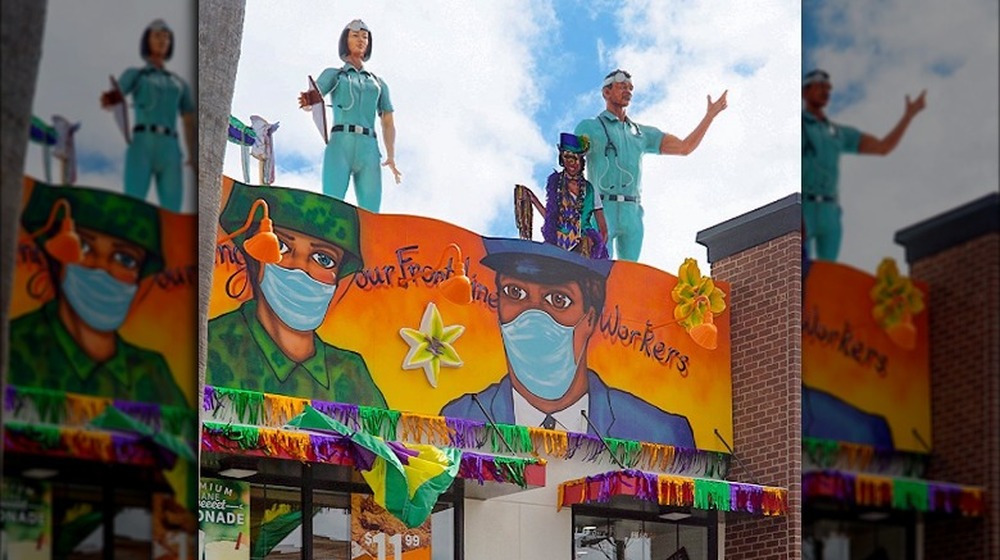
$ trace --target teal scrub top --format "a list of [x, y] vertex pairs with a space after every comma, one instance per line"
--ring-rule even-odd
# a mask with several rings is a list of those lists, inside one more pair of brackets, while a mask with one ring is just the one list
[[376, 115], [391, 113], [393, 109], [388, 88], [384, 81], [363, 68], [359, 70], [349, 63], [340, 68], [326, 68], [315, 82], [320, 92], [324, 96], [329, 93], [333, 108], [334, 124], [357, 125], [373, 129]]
[[135, 124], [155, 125], [176, 129], [178, 112], [186, 114], [195, 112], [195, 105], [190, 88], [180, 77], [166, 70], [148, 64], [142, 68], [129, 68], [120, 76], [119, 85], [124, 95], [133, 95], [135, 114]]
[[575, 129], [576, 136], [587, 135], [591, 143], [587, 156], [586, 176], [589, 181], [597, 188], [599, 193], [632, 196], [640, 196], [641, 158], [646, 153], [658, 153], [664, 133], [655, 127], [637, 124], [629, 119], [623, 122], [610, 112], [606, 110], [595, 118], [582, 121]]
[[839, 159], [841, 153], [857, 153], [862, 133], [854, 128], [837, 124], [827, 120], [821, 120], [807, 111], [803, 111], [802, 140], [803, 144], [802, 165], [802, 191], [804, 195], [822, 196], [836, 198], [838, 191], [837, 187], [839, 176]]

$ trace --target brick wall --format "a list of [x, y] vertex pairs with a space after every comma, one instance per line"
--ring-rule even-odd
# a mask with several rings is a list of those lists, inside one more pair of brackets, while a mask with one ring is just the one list
[[789, 493], [789, 512], [787, 516], [772, 518], [753, 518], [727, 514], [724, 542], [725, 557], [751, 560], [780, 558], [797, 559], [801, 557], [801, 237], [795, 231], [718, 260], [712, 264], [712, 276], [732, 284], [727, 299], [731, 312], [734, 449], [747, 470], [734, 460], [729, 478], [788, 488]]
[[987, 511], [984, 519], [929, 519], [926, 528], [925, 558], [973, 559], [1000, 558], [1000, 403], [1000, 321], [1000, 236], [995, 231], [911, 263], [911, 277], [927, 282], [930, 287], [930, 315], [933, 452], [927, 475], [929, 479], [987, 486]]

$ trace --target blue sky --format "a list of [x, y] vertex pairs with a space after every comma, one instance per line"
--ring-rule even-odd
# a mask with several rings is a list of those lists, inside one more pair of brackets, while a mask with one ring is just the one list
[[905, 96], [914, 97], [926, 88], [926, 109], [912, 122], [896, 150], [886, 157], [846, 156], [841, 159], [840, 191], [845, 233], [840, 260], [872, 272], [884, 256], [905, 263], [903, 250], [892, 241], [896, 231], [997, 190], [999, 182], [997, 154], [1000, 150], [997, 104], [999, 98], [998, 5], [994, 1], [970, 0], [943, 3], [930, 0], [880, 0], [876, 2], [837, 2], [808, 0], [803, 3], [803, 72], [818, 66], [830, 72], [834, 88], [827, 114], [835, 121], [854, 126], [878, 138], [887, 134], [902, 116]]
[[[609, 71], [619, 66], [633, 73], [636, 90], [629, 116], [684, 138], [705, 114], [708, 94], [715, 98], [728, 88], [729, 108], [716, 119], [697, 152], [687, 157], [646, 156], [643, 168], [643, 203], [646, 215], [646, 240], [640, 261], [674, 273], [685, 257], [696, 257], [707, 271], [706, 249], [693, 241], [698, 231], [798, 191], [798, 106], [800, 18], [798, 2], [776, 0], [719, 9], [716, 3], [645, 0], [630, 2], [536, 2], [508, 0], [476, 5], [440, 0], [413, 6], [370, 1], [347, 11], [323, 2], [249, 2], [232, 113], [246, 123], [252, 113], [282, 124], [274, 136], [278, 163], [276, 184], [319, 191], [323, 143], [308, 116], [297, 109], [294, 100], [309, 76], [339, 64], [334, 43], [345, 23], [358, 16], [372, 28], [373, 54], [367, 66], [386, 81], [391, 91], [397, 130], [396, 161], [405, 178], [398, 187], [383, 174], [383, 212], [432, 216], [486, 235], [515, 235], [512, 202], [513, 184], [524, 183], [543, 196], [545, 178], [556, 164], [555, 146], [559, 132], [571, 132], [578, 122], [604, 110], [599, 83]], [[228, 146], [225, 173], [241, 178], [239, 148]]]

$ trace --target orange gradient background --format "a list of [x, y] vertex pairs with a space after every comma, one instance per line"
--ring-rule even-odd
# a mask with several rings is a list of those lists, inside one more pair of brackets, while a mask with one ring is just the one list
[[[397, 250], [408, 247], [403, 257], [435, 269], [455, 254], [446, 245], [456, 242], [470, 266], [466, 273], [473, 282], [475, 298], [482, 292], [474, 288], [479, 282], [493, 295], [495, 272], [478, 262], [486, 255], [481, 236], [451, 224], [425, 217], [372, 213], [359, 209], [364, 267], [353, 280], [341, 279], [327, 318], [316, 332], [327, 343], [361, 353], [391, 409], [437, 416], [444, 405], [465, 393], [477, 392], [500, 380], [508, 372], [496, 311], [480, 298], [465, 306], [448, 301], [434, 284], [418, 281], [400, 287]], [[603, 334], [597, 326], [590, 340], [586, 362], [608, 385], [634, 394], [667, 411], [685, 415], [690, 422], [699, 449], [726, 451], [712, 431], [717, 428], [726, 440], [732, 442], [732, 405], [728, 308], [714, 320], [718, 330], [719, 347], [710, 351], [697, 346], [682, 328], [673, 323], [653, 330], [654, 338], [690, 357], [687, 371], [681, 374], [674, 365], [664, 366], [639, 350], [647, 320], [654, 326], [673, 321], [674, 304], [670, 296], [678, 277], [638, 263], [615, 262], [608, 280], [604, 316], [613, 315], [616, 304], [620, 308], [621, 324], [640, 332], [640, 337], [631, 344]], [[427, 381], [423, 369], [405, 370], [401, 366], [410, 347], [398, 333], [403, 326], [418, 329], [427, 303], [435, 302], [445, 325], [463, 325], [467, 329], [453, 344], [464, 364], [457, 368], [442, 367], [436, 389]], [[238, 308], [241, 301], [251, 297], [247, 292], [238, 300], [226, 294], [225, 284], [241, 268], [217, 258], [209, 308], [210, 319]], [[394, 265], [391, 282], [371, 286], [375, 270]], [[224, 179], [222, 202], [224, 208], [232, 184]], [[729, 286], [719, 281], [719, 287], [728, 295]]]
[[847, 265], [818, 261], [812, 264], [806, 281], [803, 313], [804, 323], [818, 310], [821, 324], [828, 329], [842, 330], [845, 322], [850, 323], [854, 341], [862, 343], [888, 358], [885, 374], [878, 374], [873, 367], [863, 365], [838, 350], [838, 343], [824, 344], [803, 332], [802, 368], [803, 383], [815, 389], [824, 390], [864, 411], [884, 416], [890, 427], [895, 447], [899, 450], [923, 453], [929, 452], [913, 434], [914, 429], [927, 444], [931, 444], [928, 314], [929, 295], [926, 284], [914, 281], [914, 286], [923, 293], [925, 309], [912, 317], [917, 331], [916, 347], [909, 351], [895, 344], [872, 317], [873, 302], [869, 294], [877, 281], [874, 276]]

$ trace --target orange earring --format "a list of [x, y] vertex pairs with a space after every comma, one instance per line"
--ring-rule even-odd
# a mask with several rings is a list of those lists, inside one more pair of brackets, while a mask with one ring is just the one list
[[277, 263], [281, 261], [280, 243], [273, 229], [273, 223], [269, 216], [269, 207], [264, 199], [257, 199], [251, 207], [244, 225], [222, 239], [218, 243], [224, 243], [243, 233], [248, 230], [258, 207], [263, 207], [263, 217], [260, 223], [260, 230], [242, 244], [247, 254], [262, 263]]
[[63, 197], [54, 202], [47, 224], [31, 235], [33, 239], [50, 230], [54, 223], [57, 212], [61, 206], [64, 210], [64, 215], [60, 227], [59, 232], [44, 243], [45, 251], [58, 261], [64, 264], [82, 262], [82, 245], [79, 236], [75, 230], [75, 224], [71, 216], [71, 208], [69, 202]]

